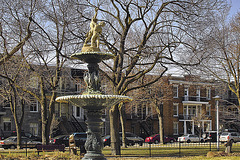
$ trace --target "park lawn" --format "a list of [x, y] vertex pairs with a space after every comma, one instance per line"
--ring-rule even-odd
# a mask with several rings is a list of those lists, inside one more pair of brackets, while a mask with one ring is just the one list
[[107, 158], [107, 160], [239, 160], [240, 157], [238, 156], [234, 156], [218, 157], [214, 157], [198, 156], [192, 156], [188, 157], [180, 157], [182, 158], [177, 157], [173, 158], [175, 157], [146, 157], [138, 158], [140, 157], [134, 158], [129, 158], [125, 157], [119, 158]]
[[[180, 151], [178, 147], [159, 147], [151, 148], [151, 150], [148, 148], [122, 148], [121, 152], [121, 156], [124, 157], [132, 156], [141, 157], [141, 156], [148, 157], [152, 156], [153, 157], [175, 157], [194, 156], [205, 156], [210, 150], [211, 149], [207, 146], [194, 146], [190, 147], [189, 146], [185, 147], [181, 147]], [[103, 153], [106, 157], [111, 156], [111, 149], [110, 147], [106, 148], [106, 146], [103, 151]], [[240, 153], [240, 146], [234, 146], [232, 150], [233, 150], [234, 153]], [[225, 147], [221, 147], [220, 150], [220, 151], [224, 151]], [[217, 152], [216, 148], [212, 148], [211, 150], [215, 152], [216, 150]]]
[[[137, 147], [122, 148], [121, 153], [121, 157], [113, 157], [111, 154], [111, 149], [110, 147], [106, 147], [103, 149], [103, 153], [108, 160], [163, 160], [175, 160], [173, 159], [182, 160], [188, 160], [192, 159], [201, 160], [205, 159], [210, 160], [219, 160], [221, 159], [236, 160], [240, 159], [240, 146], [234, 146], [233, 148], [233, 152], [234, 153], [229, 156], [218, 154], [219, 153], [223, 153], [224, 149], [224, 147], [220, 148], [220, 152], [217, 152], [215, 148], [212, 149], [213, 153], [217, 153], [216, 157], [207, 157], [207, 153], [209, 152], [209, 147], [205, 146], [199, 147], [191, 147], [187, 146], [189, 147], [182, 147], [180, 151], [181, 154], [179, 154], [179, 148], [177, 147], [152, 147], [150, 152], [149, 148], [135, 148]], [[79, 160], [83, 157], [78, 156], [72, 157], [71, 158], [68, 149], [63, 153], [64, 152], [57, 152], [59, 151], [51, 152], [41, 152], [39, 157], [37, 153], [36, 149], [28, 149], [27, 152], [28, 159], [34, 160], [37, 159], [46, 159], [44, 160], [51, 159], [64, 159]], [[0, 159], [16, 159], [16, 157], [21, 157], [17, 159], [26, 159], [26, 152], [25, 148], [20, 150], [0, 150]], [[80, 153], [79, 149], [78, 151], [78, 155]]]

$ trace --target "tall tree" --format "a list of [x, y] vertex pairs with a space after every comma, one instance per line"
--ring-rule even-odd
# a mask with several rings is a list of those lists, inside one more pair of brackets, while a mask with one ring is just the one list
[[38, 16], [33, 17], [31, 20], [34, 27], [31, 38], [29, 39], [27, 47], [23, 49], [22, 55], [24, 59], [25, 66], [28, 70], [29, 76], [29, 86], [24, 86], [19, 83], [15, 85], [20, 89], [29, 94], [36, 99], [39, 103], [41, 107], [42, 135], [42, 144], [49, 144], [49, 137], [52, 120], [54, 116], [55, 108], [55, 100], [58, 93], [58, 88], [60, 80], [61, 74], [63, 72], [63, 68], [70, 55], [74, 53], [80, 49], [79, 45], [81, 42], [80, 36], [76, 38], [73, 34], [72, 30], [77, 30], [76, 24], [81, 25], [81, 17], [79, 13], [84, 8], [75, 4], [75, 1], [65, 1], [53, 0], [47, 1], [43, 0], [38, 2], [38, 10], [36, 11]]
[[5, 65], [1, 65], [1, 71], [0, 75], [2, 84], [0, 90], [0, 95], [2, 99], [1, 105], [2, 104], [9, 104], [13, 117], [15, 125], [17, 136], [17, 148], [20, 148], [21, 142], [21, 134], [23, 121], [24, 115], [25, 103], [25, 99], [27, 99], [27, 96], [22, 91], [17, 89], [15, 85], [16, 81], [20, 81], [23, 79], [25, 79], [24, 74], [22, 68], [24, 67], [18, 67], [21, 66], [21, 59], [19, 56], [15, 56], [7, 60], [9, 61], [3, 64]]
[[220, 20], [214, 25], [216, 25], [213, 36], [209, 38], [209, 45], [205, 47], [207, 47], [206, 51], [211, 52], [209, 56], [200, 66], [195, 69], [201, 73], [201, 74], [211, 78], [215, 78], [224, 84], [228, 86], [228, 87], [236, 96], [238, 100], [238, 104], [240, 104], [240, 37], [240, 13], [237, 13], [228, 23], [226, 20], [227, 15], [226, 13], [217, 18]]
[[36, 0], [22, 1], [9, 1], [3, 0], [1, 3], [0, 11], [1, 9], [0, 18], [0, 63], [1, 67], [0, 78], [8, 85], [2, 85], [0, 90], [0, 94], [6, 103], [9, 103], [14, 120], [16, 128], [17, 136], [17, 146], [19, 149], [21, 142], [21, 134], [22, 126], [24, 115], [24, 110], [25, 102], [26, 98], [24, 93], [19, 90], [15, 87], [16, 82], [20, 81], [24, 79], [23, 73], [21, 65], [21, 59], [19, 55], [22, 54], [23, 48], [26, 44], [30, 37], [33, 29], [30, 25], [32, 24], [32, 19], [35, 15], [34, 11], [36, 10]]
[[[164, 143], [164, 123], [163, 125], [164, 117], [164, 111], [163, 104], [166, 103], [173, 97], [171, 92], [172, 88], [171, 86], [167, 84], [168, 82], [169, 77], [168, 76], [164, 76], [156, 82], [155, 83], [135, 91], [132, 98], [134, 99], [130, 106], [132, 106], [136, 105], [136, 106], [144, 104], [145, 106], [152, 107], [153, 111], [157, 115], [158, 119], [159, 128], [158, 132], [160, 136], [160, 143]], [[143, 78], [142, 78], [140, 83], [147, 83], [144, 81], [151, 81], [151, 79], [155, 76], [153, 75], [148, 75]]]
[[26, 92], [32, 95], [39, 102], [41, 107], [42, 129], [42, 144], [49, 144], [49, 137], [51, 124], [54, 116], [55, 106], [55, 100], [57, 96], [57, 89], [59, 85], [61, 74], [63, 72], [63, 68], [69, 56], [77, 51], [81, 47], [77, 47], [80, 40], [75, 40], [69, 28], [73, 28], [77, 23], [81, 25], [80, 18], [77, 11], [81, 10], [81, 7], [74, 4], [74, 1], [66, 1], [53, 0], [49, 1], [45, 1], [45, 4], [41, 6], [41, 10], [40, 11], [41, 17], [37, 17], [32, 20], [37, 29], [34, 35], [31, 39], [29, 48], [28, 53], [31, 53], [25, 56], [25, 61], [30, 73], [35, 77], [37, 81], [40, 89], [34, 92], [26, 88], [19, 87]]
[[[97, 19], [105, 21], [106, 25], [105, 29], [101, 38], [106, 47], [105, 49], [113, 53], [116, 56], [111, 64], [103, 63], [112, 73], [105, 72], [105, 76], [111, 81], [112, 85], [113, 93], [117, 95], [125, 95], [132, 90], [146, 86], [155, 82], [159, 79], [166, 70], [163, 66], [167, 64], [173, 64], [181, 66], [188, 65], [194, 65], [200, 63], [205, 56], [204, 52], [200, 52], [204, 45], [203, 40], [206, 35], [210, 34], [212, 25], [214, 13], [225, 7], [224, 0], [198, 0], [194, 1], [186, 0], [156, 0], [146, 1], [142, 0], [118, 1], [109, 0], [99, 2], [88, 1], [89, 6], [93, 8], [98, 8], [99, 15]], [[111, 142], [112, 150], [112, 154], [116, 155], [120, 154], [119, 131], [119, 117], [119, 106], [112, 106], [110, 112]], [[146, 74], [152, 72], [157, 65], [161, 69], [155, 70], [158, 76], [148, 83], [137, 85], [135, 82]], [[86, 14], [82, 16], [88, 17]]]

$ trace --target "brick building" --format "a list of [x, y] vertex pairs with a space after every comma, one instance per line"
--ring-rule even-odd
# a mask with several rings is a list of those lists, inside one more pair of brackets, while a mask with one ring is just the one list
[[[159, 133], [159, 123], [157, 111], [156, 109], [160, 110], [163, 118], [163, 128], [165, 136], [177, 136], [190, 133], [193, 134], [197, 134], [210, 130], [215, 130], [215, 101], [213, 98], [215, 95], [215, 85], [213, 81], [209, 81], [201, 79], [195, 76], [187, 76], [181, 77], [165, 76], [158, 82], [151, 86], [140, 91], [139, 90], [132, 94], [135, 100], [129, 104], [125, 106], [126, 121], [126, 125], [125, 127], [126, 131], [132, 132], [142, 136], [143, 137], [149, 136], [151, 134]], [[141, 100], [137, 99], [140, 98]]]
[[[84, 121], [85, 117], [84, 116], [84, 111], [82, 108], [74, 106], [69, 103], [63, 104], [55, 103], [55, 117], [53, 121], [52, 127], [53, 135], [60, 134], [69, 134], [73, 132], [80, 132], [86, 130], [86, 125]], [[85, 86], [85, 82], [83, 81], [83, 77], [85, 70], [81, 69], [74, 69], [69, 67], [65, 67], [62, 72], [58, 89], [57, 90], [59, 96], [62, 95], [79, 94], [84, 91]], [[33, 97], [29, 97], [29, 100], [24, 108], [25, 114], [23, 122], [22, 129], [24, 132], [28, 132], [34, 135], [41, 136], [41, 110], [39, 102]], [[5, 100], [1, 99], [0, 108], [0, 136], [6, 137], [10, 136], [12, 132], [16, 130], [13, 115], [12, 115], [9, 103]], [[36, 77], [32, 76], [29, 80], [31, 87], [38, 91], [39, 89], [38, 82]], [[4, 84], [4, 79], [0, 79], [1, 83]]]

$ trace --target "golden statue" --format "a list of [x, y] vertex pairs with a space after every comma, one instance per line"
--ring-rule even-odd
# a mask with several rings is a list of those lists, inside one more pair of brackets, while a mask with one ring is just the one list
[[[97, 18], [96, 20], [98, 9], [99, 8], [95, 8], [95, 14], [91, 21], [90, 25], [90, 29], [89, 31], [86, 35], [86, 37], [82, 51], [83, 52], [100, 51], [99, 47], [100, 35], [102, 32], [102, 27], [106, 26], [105, 25], [104, 21], [97, 24]], [[91, 39], [91, 45], [87, 44]]]

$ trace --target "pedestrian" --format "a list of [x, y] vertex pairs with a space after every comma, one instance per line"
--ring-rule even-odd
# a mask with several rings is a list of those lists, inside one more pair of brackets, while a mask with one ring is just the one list
[[232, 140], [229, 139], [225, 145], [226, 146], [225, 153], [230, 154], [228, 153], [232, 153]]

